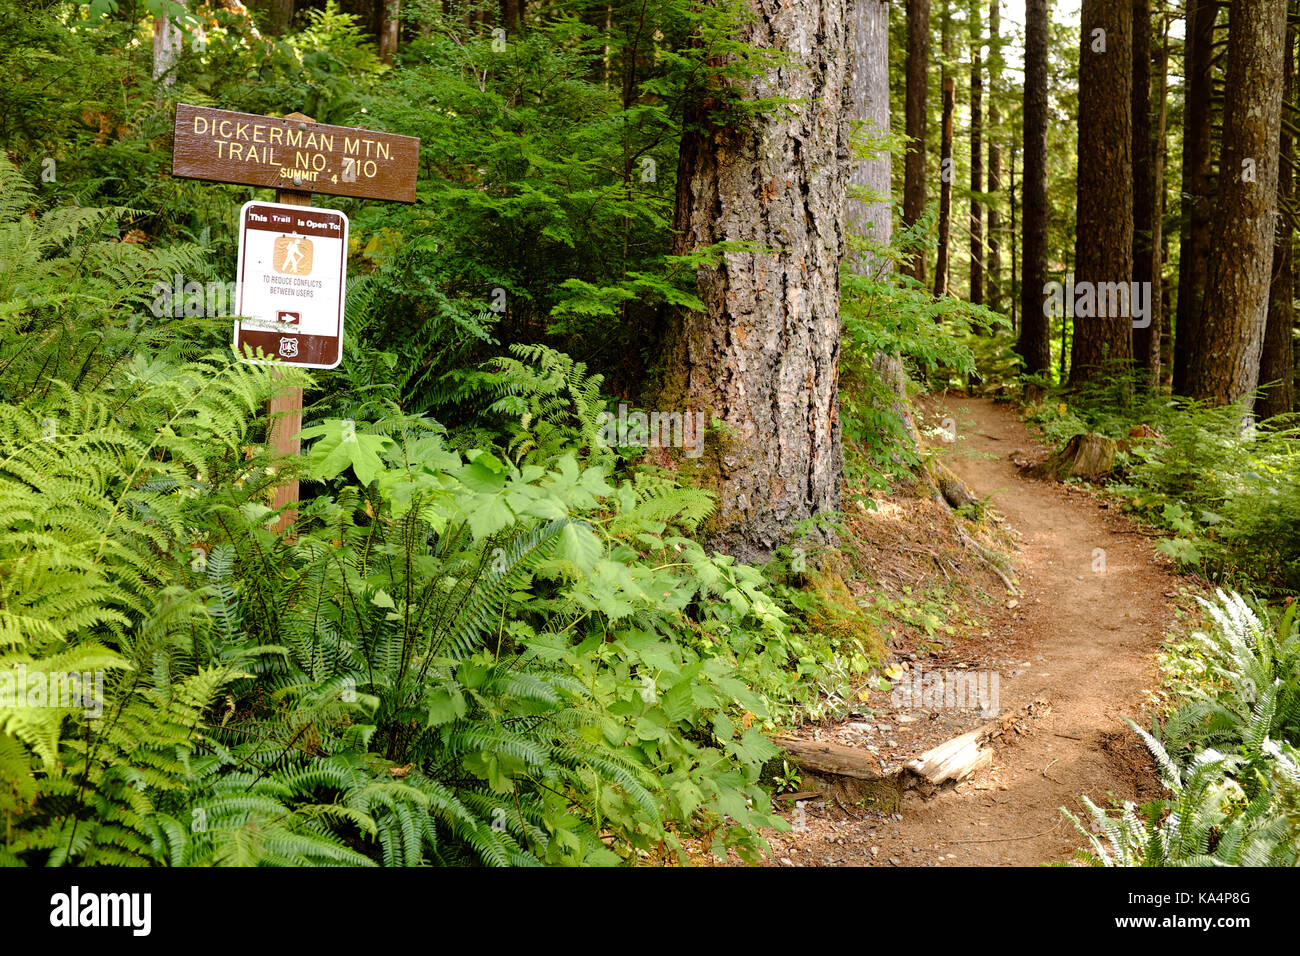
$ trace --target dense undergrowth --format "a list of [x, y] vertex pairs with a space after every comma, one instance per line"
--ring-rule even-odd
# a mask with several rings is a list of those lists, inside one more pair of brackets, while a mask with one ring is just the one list
[[[560, 19], [498, 55], [489, 38], [426, 10], [430, 28], [392, 69], [377, 62], [352, 19], [328, 7], [284, 40], [254, 39], [236, 11], [206, 12], [203, 48], [187, 44], [170, 90], [149, 79], [144, 21], [57, 4], [31, 19], [6, 6], [0, 19], [0, 75], [27, 81], [0, 84], [6, 150], [0, 168], [0, 675], [0, 861], [13, 865], [608, 864], [658, 858], [702, 834], [717, 854], [753, 859], [775, 817], [762, 769], [778, 753], [766, 734], [790, 721], [829, 714], [878, 663], [879, 643], [807, 585], [805, 555], [758, 569], [706, 550], [693, 534], [714, 502], [635, 448], [606, 447], [601, 416], [652, 359], [639, 345], [667, 306], [688, 304], [691, 267], [665, 254], [680, 101], [707, 59], [730, 44], [725, 10], [702, 13], [680, 3], [660, 10], [660, 29], [703, 38], [647, 68], [631, 53], [626, 86], [606, 82], [581, 19]], [[422, 136], [421, 202], [411, 208], [337, 202], [353, 216], [347, 352], [339, 372], [314, 375], [239, 363], [228, 353], [229, 308], [214, 308], [208, 291], [232, 272], [236, 209], [253, 191], [165, 177], [170, 106], [177, 100], [256, 112], [304, 111], [325, 122], [379, 122]], [[307, 389], [303, 458], [276, 461], [265, 452], [266, 401], [278, 388]], [[303, 483], [292, 535], [276, 534], [268, 493], [290, 474]], [[864, 396], [877, 342], [854, 320]], [[59, 63], [30, 53], [51, 45], [92, 82], [69, 88]], [[864, 444], [863, 468], [907, 466]], [[604, 69], [618, 68], [619, 44], [602, 46]]]
[[1091, 846], [1078, 859], [1096, 866], [1293, 866], [1300, 862], [1300, 626], [1294, 601], [1279, 615], [1249, 605], [1242, 597], [1219, 592], [1215, 601], [1202, 601], [1210, 627], [1168, 647], [1161, 663], [1168, 703], [1149, 732], [1133, 724], [1156, 758], [1159, 776], [1170, 796], [1138, 807], [1131, 802], [1109, 812], [1082, 798], [1090, 813], [1087, 822], [1070, 815]]
[[[640, 445], [609, 447], [602, 417], [652, 381], [663, 331], [677, 308], [693, 307], [696, 258], [670, 255], [676, 154], [688, 100], [723, 89], [759, 55], [731, 41], [740, 5], [671, 1], [626, 17], [584, 2], [498, 47], [490, 34], [422, 0], [402, 4], [424, 27], [387, 66], [354, 19], [327, 5], [282, 39], [257, 35], [241, 11], [205, 8], [190, 20], [172, 86], [150, 77], [148, 3], [0, 3], [0, 712], [0, 862], [12, 865], [585, 865], [685, 859], [698, 836], [720, 857], [757, 858], [764, 828], [787, 826], [771, 809], [774, 729], [849, 714], [878, 669], [893, 622], [933, 637], [952, 631], [945, 594], [853, 595], [851, 563], [800, 535], [760, 569], [707, 550], [696, 534], [715, 502]], [[315, 375], [239, 363], [228, 352], [232, 302], [214, 305], [210, 290], [233, 275], [239, 207], [255, 190], [171, 179], [169, 137], [175, 102], [384, 128], [421, 137], [419, 202], [409, 206], [329, 199], [352, 218], [346, 349], [340, 370]], [[1162, 759], [1175, 801], [1108, 821], [1098, 855], [1113, 861], [1285, 860], [1295, 838], [1295, 622], [1263, 623], [1230, 598], [1212, 635], [1170, 656], [1179, 705], [1162, 723]], [[1165, 550], [1215, 578], [1280, 591], [1300, 589], [1300, 501], [1293, 425], [1272, 421], [1242, 436], [1239, 413], [1174, 405], [1118, 384], [1113, 391], [1049, 398], [1034, 414], [1053, 440], [1091, 429], [1125, 441], [1115, 493], [1176, 535]], [[925, 457], [902, 417], [894, 358], [921, 387], [1007, 373], [1003, 317], [924, 290], [894, 267], [928, 239], [928, 219], [882, 243], [856, 236], [842, 280], [841, 413], [849, 501], [864, 509]], [[302, 459], [274, 460], [265, 451], [267, 399], [290, 385], [306, 388]], [[292, 535], [276, 534], [269, 492], [291, 474], [303, 487]], [[891, 139], [858, 147], [900, 152]]]
[[[629, 467], [589, 437], [601, 407], [573, 399], [600, 389], [575, 363], [542, 346], [522, 347], [496, 367], [494, 413], [515, 422], [490, 444], [458, 449], [435, 420], [371, 403], [371, 418], [313, 418], [301, 476], [311, 489], [289, 539], [273, 533], [265, 493], [291, 463], [268, 461], [260, 445], [265, 399], [286, 382], [220, 353], [189, 360], [167, 344], [167, 324], [134, 333], [126, 314], [146, 301], [152, 278], [173, 268], [175, 256], [112, 237], [120, 211], [56, 208], [32, 217], [33, 191], [1, 160], [5, 199], [0, 224], [6, 326], [10, 329], [0, 374], [3, 668], [24, 677], [0, 705], [6, 861], [13, 863], [594, 863], [627, 859], [691, 830], [717, 831], [716, 848], [754, 852], [759, 825], [779, 825], [758, 782], [761, 765], [777, 752], [763, 735], [801, 699], [800, 676], [829, 654], [806, 645], [760, 571], [707, 552], [688, 534], [712, 507], [709, 496], [649, 467]], [[89, 706], [51, 706], [54, 675], [101, 674], [102, 686]]]

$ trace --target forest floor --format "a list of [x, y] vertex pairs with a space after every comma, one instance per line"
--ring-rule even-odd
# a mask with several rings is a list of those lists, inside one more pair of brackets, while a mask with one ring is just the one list
[[[1178, 577], [1154, 550], [1154, 538], [1089, 489], [1025, 478], [1017, 465], [1049, 454], [1009, 406], [982, 398], [951, 396], [934, 400], [921, 412], [927, 421], [954, 419], [958, 437], [947, 463], [989, 507], [1014, 547], [1010, 555], [1020, 595], [998, 594], [975, 628], [962, 627], [937, 655], [902, 654], [912, 668], [990, 670], [998, 675], [998, 714], [1011, 714], [1037, 699], [1049, 704], [994, 743], [992, 765], [926, 799], [913, 790], [886, 811], [864, 810], [826, 790], [782, 811], [796, 830], [770, 836], [770, 865], [1033, 865], [1065, 860], [1085, 841], [1060, 809], [1082, 813], [1081, 794], [1104, 807], [1121, 800], [1144, 802], [1162, 794], [1149, 753], [1122, 718], [1147, 724], [1144, 708], [1158, 684], [1156, 653], [1191, 583]], [[850, 721], [802, 728], [800, 736], [863, 747], [878, 755], [883, 771], [943, 740], [985, 723], [992, 712], [895, 708], [884, 693]]]

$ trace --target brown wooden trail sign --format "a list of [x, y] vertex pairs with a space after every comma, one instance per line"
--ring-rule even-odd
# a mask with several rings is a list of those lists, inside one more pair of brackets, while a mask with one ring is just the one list
[[277, 118], [178, 104], [174, 131], [173, 176], [305, 192], [414, 202], [419, 142], [417, 138], [363, 129], [315, 124], [299, 114]]
[[[275, 188], [275, 203], [311, 207], [314, 192], [405, 202], [415, 202], [419, 139], [364, 129], [319, 125], [310, 117], [296, 112], [280, 118], [178, 104], [174, 129], [173, 176]], [[273, 453], [290, 458], [299, 456], [302, 418], [302, 389], [289, 387], [271, 399], [268, 410], [268, 444]], [[275, 528], [282, 533], [297, 517], [289, 506], [299, 499], [297, 480], [276, 487], [272, 499], [272, 510], [285, 509]], [[275, 322], [278, 316], [253, 317]]]

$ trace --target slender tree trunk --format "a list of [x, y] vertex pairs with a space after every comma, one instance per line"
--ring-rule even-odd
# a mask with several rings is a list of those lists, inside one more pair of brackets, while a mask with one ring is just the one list
[[[1174, 367], [1174, 339], [1173, 320], [1174, 312], [1172, 294], [1173, 283], [1162, 281], [1161, 328], [1161, 352], [1160, 385], [1162, 390], [1167, 392], [1172, 391]], [[1169, 231], [1165, 230], [1162, 234], [1161, 244], [1162, 248], [1162, 263], [1169, 261]], [[1165, 196], [1165, 215], [1168, 216], [1168, 200]]]
[[970, 204], [970, 248], [969, 301], [975, 304], [984, 304], [983, 273], [983, 208], [977, 194], [983, 192], [982, 99], [983, 90], [982, 63], [982, 38], [980, 4], [972, 2], [969, 8], [969, 26], [971, 50], [970, 73], [970, 153], [971, 157], [970, 186], [972, 193]]
[[1152, 24], [1150, 0], [1132, 0], [1133, 39], [1132, 48], [1132, 105], [1133, 208], [1134, 224], [1132, 251], [1134, 265], [1133, 280], [1150, 290], [1147, 300], [1150, 308], [1143, 327], [1134, 326], [1132, 334], [1135, 364], [1143, 373], [1143, 383], [1153, 387], [1158, 384], [1160, 352], [1160, 281], [1156, 138], [1151, 119], [1151, 98]]
[[943, 84], [941, 144], [939, 228], [934, 291], [936, 296], [948, 293], [948, 279], [949, 275], [951, 214], [954, 170], [953, 151], [953, 120], [955, 108], [955, 81], [949, 76]]
[[1170, 373], [1169, 308], [1169, 289], [1164, 277], [1168, 240], [1164, 227], [1167, 204], [1166, 174], [1167, 160], [1169, 25], [1170, 17], [1163, 0], [1156, 0], [1159, 18], [1161, 45], [1157, 67], [1158, 71], [1157, 92], [1158, 105], [1155, 138], [1155, 205], [1152, 226], [1152, 256], [1153, 262], [1152, 311], [1154, 374], [1151, 380], [1152, 385], [1159, 388], [1167, 384], [1167, 377]]
[[1239, 0], [1230, 7], [1228, 54], [1218, 196], [1210, 245], [1211, 255], [1198, 336], [1191, 341], [1187, 353], [1187, 389], [1190, 396], [1223, 405], [1241, 400], [1250, 408], [1258, 381], [1268, 308], [1278, 183], [1278, 150], [1286, 39], [1286, 0]]
[[1079, 76], [1078, 172], [1077, 178], [1075, 276], [1076, 289], [1092, 287], [1096, 292], [1092, 316], [1083, 315], [1082, 302], [1076, 304], [1071, 352], [1070, 383], [1076, 386], [1098, 375], [1108, 361], [1124, 363], [1132, 361], [1132, 306], [1106, 291], [1120, 286], [1126, 300], [1133, 271], [1133, 188], [1131, 76], [1132, 59], [1132, 0], [1083, 0], [1081, 16], [1081, 54]]
[[986, 283], [986, 301], [995, 312], [1002, 309], [1001, 244], [1000, 232], [1002, 228], [999, 193], [1002, 186], [1001, 152], [999, 143], [1001, 118], [997, 103], [1001, 87], [1000, 0], [990, 0], [989, 13], [989, 104], [987, 133], [988, 145], [988, 170], [987, 191], [994, 200], [988, 204], [988, 225]]
[[[851, 38], [852, 118], [863, 123], [870, 135], [888, 135], [890, 128], [888, 56], [888, 0], [850, 0], [853, 20]], [[892, 238], [892, 211], [889, 199], [868, 204], [850, 198], [847, 203], [847, 217], [852, 229], [887, 247]], [[892, 165], [888, 152], [876, 158], [855, 163], [850, 171], [850, 185], [863, 188], [887, 198], [890, 194]], [[872, 275], [887, 266], [888, 260], [874, 260], [857, 264]]]
[[276, 36], [284, 35], [291, 25], [295, 10], [295, 0], [269, 0], [270, 24], [270, 32]]
[[523, 19], [525, 8], [525, 0], [500, 0], [501, 25], [507, 32], [508, 36], [513, 37], [519, 30]]
[[1038, 374], [1051, 371], [1050, 323], [1045, 307], [1044, 295], [1047, 281], [1047, 222], [1048, 212], [1047, 179], [1048, 93], [1048, 0], [1025, 0], [1026, 18], [1022, 197], [1023, 225], [1021, 300], [1021, 324], [1018, 348], [1027, 373]]
[[1072, 323], [1064, 315], [1061, 320], [1058, 377], [1058, 381], [1063, 383], [1067, 381], [1067, 364], [1070, 354], [1070, 346], [1068, 335], [1072, 328]]
[[[908, 47], [906, 63], [906, 93], [905, 112], [906, 132], [909, 142], [904, 166], [903, 223], [905, 228], [912, 226], [924, 216], [927, 196], [926, 182], [927, 176], [926, 162], [928, 111], [928, 74], [930, 55], [930, 0], [907, 0]], [[926, 282], [926, 254], [923, 246], [914, 253], [908, 273], [921, 283]]]
[[[852, 0], [852, 117], [877, 134], [886, 134], [890, 131], [889, 18], [889, 0]], [[851, 171], [851, 185], [865, 188], [883, 199], [867, 204], [849, 199], [847, 217], [854, 227], [887, 246], [892, 237], [891, 160], [886, 152], [880, 158], [857, 163]], [[900, 355], [879, 352], [873, 357], [872, 368], [893, 394], [892, 410], [905, 424], [909, 441], [915, 427], [906, 400], [906, 375]], [[886, 276], [891, 268], [891, 260], [869, 258], [865, 261], [846, 264], [873, 277]]]
[[838, 0], [807, 0], [795, 5], [776, 0], [753, 0], [753, 18], [742, 27], [737, 39], [754, 47], [784, 52], [790, 58], [745, 81], [742, 90], [750, 98], [780, 95], [793, 101], [782, 109], [738, 114], [725, 126], [711, 125], [708, 103], [693, 106], [682, 140], [678, 168], [674, 253], [683, 254], [724, 241], [756, 248], [727, 253], [718, 264], [699, 268], [696, 291], [705, 309], [685, 314], [668, 347], [661, 407], [715, 416], [725, 424], [721, 437], [711, 438], [694, 469], [719, 493], [719, 509], [706, 528], [712, 543], [743, 560], [761, 560], [784, 541], [795, 524], [814, 515], [838, 511], [843, 462], [838, 407], [839, 285], [849, 161], [850, 91], [847, 8]]
[[1011, 326], [1013, 333], [1018, 333], [1018, 319], [1020, 298], [1018, 280], [1020, 274], [1018, 258], [1018, 250], [1016, 172], [1016, 149], [1013, 136], [1013, 141], [1009, 150], [1009, 186], [1010, 230], [1011, 253], [1009, 274], [1011, 286], [1008, 298], [1011, 308]]
[[952, 153], [953, 133], [952, 124], [955, 111], [955, 82], [951, 72], [953, 54], [950, 0], [943, 0], [940, 19], [941, 49], [940, 61], [941, 73], [940, 206], [934, 287], [936, 295], [947, 294], [949, 287], [951, 209], [952, 185], [955, 174], [955, 161]]
[[[1260, 363], [1259, 384], [1264, 388], [1256, 410], [1261, 420], [1293, 411], [1295, 362], [1292, 332], [1295, 323], [1293, 246], [1294, 228], [1290, 216], [1278, 215], [1265, 339]], [[1277, 196], [1279, 208], [1290, 205], [1293, 197], [1293, 176], [1294, 142], [1290, 133], [1283, 127], [1280, 134]], [[1294, 85], [1296, 30], [1290, 23], [1287, 30], [1284, 75], [1284, 97], [1286, 102], [1294, 104]]]
[[1179, 280], [1174, 338], [1173, 392], [1182, 395], [1188, 394], [1188, 355], [1193, 342], [1203, 337], [1204, 333], [1200, 324], [1206, 277], [1209, 269], [1212, 202], [1212, 100], [1213, 40], [1217, 9], [1216, 0], [1187, 0], [1187, 23], [1185, 29], [1185, 91], [1182, 162], [1182, 186], [1184, 215], [1181, 230]]
[[383, 6], [379, 48], [380, 59], [385, 63], [391, 64], [398, 48], [400, 25], [400, 0], [381, 0]]
[[154, 17], [152, 78], [156, 80], [161, 79], [164, 86], [172, 86], [176, 81], [175, 65], [182, 49], [183, 41], [183, 34], [178, 25], [164, 12]]

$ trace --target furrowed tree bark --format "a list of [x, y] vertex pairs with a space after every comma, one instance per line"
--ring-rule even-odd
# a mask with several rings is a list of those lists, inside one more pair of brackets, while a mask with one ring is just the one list
[[1048, 0], [1026, 0], [1025, 73], [1023, 103], [1022, 241], [1021, 324], [1017, 350], [1024, 360], [1025, 371], [1031, 375], [1051, 371], [1050, 321], [1044, 310], [1044, 287], [1047, 282], [1047, 227], [1048, 207], [1047, 184], [1048, 85]]
[[[1133, 272], [1133, 191], [1131, 83], [1132, 51], [1132, 0], [1084, 0], [1081, 13], [1081, 54], [1079, 76], [1078, 166], [1076, 212], [1075, 284], [1092, 283], [1094, 289], [1123, 282], [1126, 294]], [[1131, 315], [1097, 314], [1090, 317], [1075, 316], [1071, 350], [1070, 384], [1078, 385], [1098, 375], [1106, 363], [1132, 361]], [[1107, 307], [1096, 312], [1132, 311]]]
[[1147, 285], [1151, 290], [1149, 301], [1151, 309], [1146, 328], [1134, 327], [1132, 333], [1135, 364], [1143, 372], [1143, 381], [1148, 387], [1158, 384], [1160, 353], [1160, 306], [1156, 144], [1156, 137], [1151, 118], [1151, 81], [1152, 29], [1150, 0], [1132, 0], [1133, 37], [1132, 50], [1132, 134], [1134, 227], [1132, 249], [1134, 266], [1133, 281]]
[[987, 209], [987, 258], [985, 280], [987, 305], [997, 312], [1002, 309], [1001, 242], [1000, 232], [1002, 225], [998, 195], [1002, 185], [1001, 153], [999, 143], [1001, 132], [1001, 116], [996, 102], [1001, 88], [1000, 0], [990, 0], [989, 13], [989, 105], [987, 130], [988, 158], [987, 191], [994, 199]]
[[971, 50], [970, 73], [970, 154], [971, 158], [970, 181], [971, 195], [969, 220], [970, 238], [969, 301], [975, 304], [984, 304], [983, 274], [983, 208], [977, 194], [983, 192], [982, 125], [982, 97], [983, 93], [982, 44], [980, 20], [980, 5], [973, 1], [969, 7], [969, 30]]
[[849, 159], [849, 89], [848, 13], [841, 0], [808, 0], [799, 4], [754, 0], [752, 20], [742, 27], [738, 39], [755, 47], [785, 52], [791, 58], [739, 83], [744, 98], [789, 97], [793, 104], [732, 115], [722, 127], [709, 120], [725, 103], [698, 101], [688, 113], [678, 166], [674, 253], [685, 254], [722, 242], [750, 244], [761, 251], [731, 251], [697, 272], [697, 293], [705, 309], [687, 313], [669, 340], [661, 399], [662, 409], [694, 410], [723, 421], [722, 435], [710, 433], [703, 457], [690, 464], [719, 494], [719, 508], [705, 529], [713, 545], [746, 561], [761, 561], [786, 540], [797, 521], [838, 511], [843, 464], [838, 403], [839, 283]]
[[952, 195], [952, 184], [954, 173], [954, 163], [952, 154], [953, 140], [953, 119], [955, 108], [955, 82], [951, 76], [943, 81], [940, 181], [940, 196], [937, 255], [936, 260], [934, 292], [937, 297], [948, 292]]
[[1193, 342], [1203, 337], [1201, 321], [1205, 283], [1209, 265], [1212, 204], [1212, 110], [1213, 44], [1217, 5], [1213, 0], [1187, 0], [1187, 22], [1185, 28], [1185, 89], [1182, 164], [1183, 219], [1181, 225], [1179, 281], [1174, 333], [1174, 365], [1172, 387], [1175, 394], [1188, 395], [1188, 354]]
[[[904, 229], [912, 226], [924, 216], [927, 196], [926, 169], [928, 110], [928, 74], [930, 54], [930, 0], [907, 0], [908, 45], [905, 69], [906, 77], [905, 125], [909, 141], [904, 163], [903, 220]], [[907, 272], [920, 283], [926, 283], [926, 251], [923, 246], [915, 251]]]
[[1269, 299], [1278, 181], [1278, 148], [1286, 38], [1286, 0], [1239, 0], [1230, 7], [1228, 53], [1218, 196], [1210, 245], [1211, 255], [1199, 332], [1187, 350], [1187, 388], [1189, 396], [1222, 405], [1242, 400], [1249, 409], [1258, 381]]
[[[1294, 300], [1293, 224], [1290, 216], [1278, 214], [1265, 338], [1260, 364], [1259, 383], [1264, 388], [1256, 412], [1261, 420], [1293, 411], [1295, 360], [1292, 332], [1295, 323]], [[1278, 210], [1291, 203], [1293, 196], [1293, 176], [1294, 142], [1289, 132], [1283, 127], [1280, 132], [1278, 182]], [[1288, 23], [1284, 72], [1284, 101], [1294, 104], [1294, 85], [1296, 30]]]

